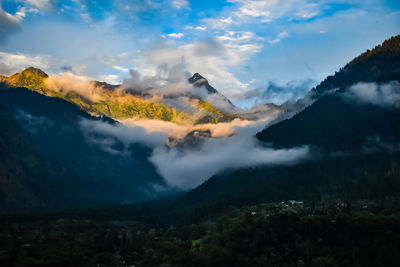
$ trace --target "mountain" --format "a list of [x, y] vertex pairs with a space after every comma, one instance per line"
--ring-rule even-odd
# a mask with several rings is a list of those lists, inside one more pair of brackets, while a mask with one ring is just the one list
[[[93, 116], [71, 103], [59, 98], [45, 96], [25, 88], [6, 88], [3, 83], [0, 87], [0, 115], [1, 122], [0, 145], [2, 157], [0, 161], [0, 210], [11, 210], [71, 207], [90, 207], [94, 206], [126, 203], [151, 199], [163, 195], [155, 186], [164, 186], [164, 181], [157, 173], [154, 167], [147, 159], [150, 155], [151, 149], [139, 144], [134, 144], [126, 147], [116, 139], [97, 133], [93, 134], [85, 128], [83, 123], [91, 125], [99, 123], [105, 127], [117, 127], [119, 123], [107, 117], [100, 118]], [[105, 149], [112, 149], [113, 154]]]
[[286, 112], [282, 112], [283, 116], [289, 117], [303, 109], [311, 103], [325, 94], [328, 94], [340, 88], [344, 88], [359, 82], [387, 82], [393, 80], [397, 80], [400, 74], [400, 65], [399, 60], [400, 56], [399, 45], [400, 40], [399, 35], [390, 38], [371, 50], [369, 49], [348, 63], [346, 65], [333, 75], [327, 77], [317, 86], [311, 90], [309, 92], [305, 97], [300, 99], [294, 103], [283, 103], [280, 108]]
[[220, 97], [231, 109], [235, 107], [231, 101], [223, 95], [217, 90], [209, 84], [208, 80], [198, 73], [195, 73], [193, 76], [188, 79], [189, 83], [198, 88], [202, 88], [203, 87], [207, 90], [208, 94], [212, 95], [216, 95]]
[[332, 76], [329, 76], [315, 88], [311, 91], [319, 95], [330, 90], [338, 88], [344, 88], [349, 86], [358, 82], [385, 82], [398, 79], [400, 75], [400, 60], [399, 62], [400, 54], [400, 35], [396, 35], [385, 41], [371, 50], [368, 50], [352, 60]]
[[219, 94], [219, 93], [215, 88], [211, 86], [205, 78], [198, 73], [195, 73], [193, 76], [188, 79], [189, 83], [193, 84], [196, 87], [202, 87], [204, 86], [209, 94]]
[[[207, 102], [199, 97], [180, 95], [174, 97], [173, 101], [167, 97], [163, 97], [156, 101], [149, 95], [143, 95], [133, 94], [131, 89], [123, 90], [118, 86], [111, 85], [104, 82], [92, 81], [85, 83], [81, 80], [78, 85], [61, 78], [51, 77], [39, 69], [31, 67], [9, 77], [0, 76], [0, 82], [5, 82], [10, 86], [27, 88], [31, 90], [47, 96], [61, 98], [73, 103], [83, 110], [98, 116], [107, 116], [118, 120], [125, 119], [150, 119], [167, 121], [179, 124], [193, 124], [214, 123], [230, 121], [240, 116], [230, 113], [228, 109], [224, 111]], [[188, 80], [192, 85], [198, 89], [204, 87], [208, 92], [213, 94], [212, 98], [219, 98], [226, 102], [229, 107], [234, 108], [233, 104], [215, 89], [199, 74], [196, 74]], [[86, 86], [86, 94], [74, 89], [80, 86]]]
[[349, 63], [341, 71], [326, 79], [312, 91], [314, 102], [291, 118], [276, 123], [257, 134], [258, 140], [267, 146], [277, 149], [282, 149], [305, 146], [310, 148], [309, 158], [299, 163], [287, 166], [262, 166], [218, 174], [176, 201], [171, 209], [175, 211], [175, 216], [187, 216], [188, 220], [206, 219], [209, 215], [217, 214], [229, 206], [240, 206], [272, 201], [284, 201], [290, 199], [305, 201], [334, 200], [350, 201], [360, 199], [387, 201], [400, 198], [400, 74], [399, 70], [400, 54], [400, 35], [386, 41], [372, 50], [364, 53]]
[[[381, 88], [373, 87], [376, 83], [381, 84], [393, 81], [400, 81], [400, 34], [385, 41], [371, 50], [368, 50], [354, 59], [333, 76], [329, 76], [315, 88], [310, 91], [318, 101], [299, 114], [290, 119], [272, 126], [257, 134], [258, 139], [267, 142], [273, 142], [277, 146], [282, 147], [286, 145], [312, 144], [321, 148], [342, 150], [348, 148], [352, 148], [366, 142], [369, 137], [379, 136], [382, 142], [395, 142], [400, 135], [397, 123], [398, 109], [396, 108], [373, 104], [372, 102], [366, 105], [357, 105], [357, 99], [349, 99], [349, 88], [358, 83], [375, 83], [360, 89], [367, 94], [373, 90], [378, 92], [377, 97], [384, 93]], [[399, 87], [396, 85], [388, 85], [392, 87]], [[394, 95], [389, 97], [394, 96], [399, 93], [394, 91]]]

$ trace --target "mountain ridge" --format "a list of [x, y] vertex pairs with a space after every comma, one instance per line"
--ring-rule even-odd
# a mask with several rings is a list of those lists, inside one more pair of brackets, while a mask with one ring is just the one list
[[[19, 73], [14, 74], [9, 77], [4, 76], [0, 76], [0, 82], [6, 82], [9, 86], [20, 87], [25, 87], [29, 89], [48, 96], [61, 98], [73, 103], [87, 111], [102, 116], [104, 115], [116, 119], [126, 119], [130, 118], [143, 119], [153, 119], [167, 121], [179, 124], [196, 124], [226, 122], [241, 117], [221, 110], [201, 99], [195, 99], [190, 102], [192, 106], [200, 112], [200, 115], [196, 114], [192, 114], [185, 110], [180, 110], [167, 103], [150, 101], [143, 97], [125, 92], [121, 91], [115, 92], [120, 87], [103, 82], [93, 81], [88, 82], [88, 91], [91, 85], [99, 90], [99, 96], [100, 100], [92, 100], [72, 90], [64, 91], [62, 87], [55, 90], [50, 88], [45, 81], [50, 77], [42, 70], [32, 67], [30, 67]], [[231, 102], [214, 88], [210, 86], [207, 80], [198, 73], [198, 76], [194, 75], [187, 81], [197, 88], [203, 87], [211, 93], [221, 96], [232, 107], [234, 107]]]

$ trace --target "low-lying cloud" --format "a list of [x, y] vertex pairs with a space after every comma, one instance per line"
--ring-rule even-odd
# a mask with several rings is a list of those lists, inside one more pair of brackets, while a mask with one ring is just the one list
[[[149, 159], [154, 165], [160, 175], [164, 178], [166, 183], [172, 188], [177, 188], [186, 190], [196, 187], [216, 173], [226, 170], [262, 165], [292, 164], [307, 157], [309, 150], [307, 146], [288, 149], [282, 149], [276, 150], [258, 143], [254, 135], [263, 128], [272, 118], [268, 120], [254, 122], [237, 120], [227, 123], [222, 123], [214, 125], [184, 126], [179, 126], [171, 123], [158, 121], [142, 121], [126, 120], [118, 125], [113, 125], [100, 121], [82, 120], [81, 126], [89, 141], [101, 146], [104, 150], [114, 154], [120, 152], [112, 148], [117, 141], [122, 142], [125, 149], [134, 143], [141, 143], [153, 149], [153, 153]], [[169, 143], [171, 138], [181, 140], [190, 132], [194, 130], [207, 130], [211, 132], [211, 138], [202, 139], [196, 146], [174, 146]]]
[[239, 129], [244, 127], [248, 127], [254, 124], [254, 122], [246, 120], [235, 119], [230, 122], [223, 122], [216, 124], [210, 124], [188, 125], [179, 125], [170, 122], [157, 120], [146, 120], [126, 119], [121, 121], [123, 124], [132, 127], [141, 127], [145, 129], [148, 133], [155, 133], [159, 132], [164, 133], [169, 137], [175, 139], [182, 139], [188, 134], [193, 131], [197, 130], [202, 131], [209, 130], [212, 137], [217, 137], [228, 136], [233, 134]]
[[70, 92], [74, 92], [92, 101], [98, 101], [102, 100], [101, 92], [99, 87], [96, 87], [94, 83], [90, 82], [86, 77], [79, 76], [69, 73], [65, 73], [61, 76], [50, 76], [45, 80], [46, 86], [50, 89], [60, 93], [64, 95]]
[[286, 102], [292, 102], [302, 98], [314, 87], [315, 80], [307, 79], [301, 81], [293, 80], [283, 85], [279, 85], [271, 81], [270, 81], [266, 87], [261, 87], [246, 91], [245, 93], [236, 95], [235, 98], [241, 101], [246, 101], [252, 103], [254, 106], [266, 103], [272, 103], [280, 105]]
[[350, 87], [346, 97], [352, 100], [355, 100], [362, 104], [370, 104], [382, 107], [395, 108], [400, 108], [400, 83], [397, 81], [393, 81], [391, 82], [382, 84], [372, 83], [358, 83]]
[[[88, 141], [100, 146], [104, 150], [113, 154], [126, 152], [130, 145], [138, 143], [143, 144], [149, 147], [157, 147], [164, 146], [167, 140], [167, 135], [161, 132], [149, 132], [143, 127], [120, 124], [115, 124], [115, 125], [99, 120], [95, 120], [81, 119], [80, 125]], [[122, 143], [123, 147], [122, 152], [113, 148], [118, 143]]]
[[266, 165], [289, 164], [305, 157], [308, 153], [308, 147], [301, 147], [289, 149], [281, 149], [277, 150], [260, 146], [254, 137], [235, 135], [230, 137], [224, 137], [220, 139], [210, 139], [203, 143], [200, 149], [191, 149], [179, 150], [175, 148], [156, 148], [150, 160], [156, 167], [158, 171], [165, 179], [170, 186], [185, 189], [190, 189], [196, 187], [215, 174], [221, 171], [231, 169], [236, 169], [260, 165]]

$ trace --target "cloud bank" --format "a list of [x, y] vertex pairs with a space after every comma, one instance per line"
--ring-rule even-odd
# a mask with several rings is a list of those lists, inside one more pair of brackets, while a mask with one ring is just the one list
[[176, 64], [170, 65], [166, 63], [158, 65], [155, 71], [147, 75], [143, 75], [135, 70], [130, 70], [130, 77], [124, 79], [120, 89], [133, 91], [140, 93], [163, 96], [194, 95], [199, 97], [203, 97], [208, 93], [204, 90], [194, 90], [193, 86], [188, 81], [190, 74], [187, 72], [185, 62], [181, 61]]
[[19, 72], [24, 69], [31, 66], [39, 68], [43, 68], [45, 69], [49, 67], [48, 57], [40, 55], [33, 56], [31, 55], [26, 55], [18, 53], [13, 54], [13, 53], [0, 52], [0, 74], [9, 75]]
[[387, 83], [383, 84], [371, 83], [358, 83], [350, 87], [349, 92], [345, 95], [351, 99], [357, 101], [362, 104], [370, 104], [382, 107], [395, 108], [400, 108], [400, 83], [397, 81]]
[[158, 171], [165, 179], [168, 185], [182, 189], [190, 189], [196, 187], [215, 174], [221, 171], [261, 165], [266, 165], [289, 164], [306, 157], [308, 153], [308, 147], [303, 147], [288, 149], [282, 149], [276, 150], [269, 148], [262, 147], [251, 135], [242, 133], [229, 137], [225, 137], [218, 139], [209, 139], [198, 149], [187, 149], [181, 150], [174, 148], [156, 148], [150, 160], [156, 167]]
[[[100, 146], [104, 150], [112, 154], [125, 153], [132, 144], [136, 144], [138, 143], [143, 144], [149, 147], [159, 147], [164, 146], [167, 140], [167, 135], [161, 132], [149, 132], [143, 127], [120, 124], [113, 125], [99, 120], [95, 120], [81, 119], [80, 125], [88, 141]], [[118, 143], [122, 143], [122, 150], [116, 148]]]
[[175, 46], [173, 42], [161, 41], [154, 47], [142, 52], [135, 61], [136, 65], [145, 76], [153, 76], [157, 73], [159, 66], [176, 66], [180, 65], [184, 66], [184, 72], [193, 73], [197, 72], [206, 77], [211, 83], [222, 91], [228, 97], [237, 93], [242, 92], [247, 89], [247, 84], [243, 83], [233, 75], [230, 69], [244, 62], [261, 50], [262, 46], [257, 43], [258, 39], [255, 35], [249, 32], [232, 31], [225, 34], [179, 46]]
[[[292, 164], [307, 157], [309, 151], [308, 147], [298, 147], [290, 149], [282, 149], [276, 150], [259, 144], [253, 136], [274, 118], [268, 120], [255, 122], [235, 120], [231, 122], [211, 125], [205, 125], [189, 127], [173, 125], [167, 122], [155, 121], [142, 121], [126, 120], [118, 125], [113, 125], [100, 121], [81, 120], [81, 126], [89, 141], [101, 146], [104, 150], [113, 153], [121, 153], [121, 150], [115, 149], [117, 143], [122, 142], [124, 152], [132, 143], [141, 143], [153, 149], [153, 153], [149, 159], [170, 188], [176, 188], [186, 190], [196, 187], [216, 173], [226, 170], [262, 165]], [[171, 145], [171, 139], [178, 139], [182, 142], [187, 134], [194, 130], [210, 130], [212, 138], [199, 139], [197, 145]]]
[[314, 87], [315, 81], [309, 79], [304, 80], [293, 80], [283, 85], [280, 85], [274, 82], [270, 81], [266, 87], [261, 87], [250, 90], [242, 94], [239, 94], [235, 96], [237, 100], [246, 102], [249, 105], [255, 106], [267, 103], [273, 103], [278, 105], [282, 104], [286, 102], [292, 102], [297, 100], [303, 97]]
[[103, 97], [101, 94], [101, 88], [95, 86], [95, 84], [89, 81], [88, 77], [79, 76], [69, 73], [65, 73], [61, 76], [50, 76], [45, 80], [46, 86], [50, 89], [65, 95], [69, 92], [75, 92], [84, 97], [92, 101], [99, 101], [103, 99]]

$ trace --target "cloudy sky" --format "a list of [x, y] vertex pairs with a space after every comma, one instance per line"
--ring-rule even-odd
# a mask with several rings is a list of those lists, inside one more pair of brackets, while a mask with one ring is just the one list
[[18, 0], [14, 1], [0, 0], [0, 73], [9, 74], [30, 66], [36, 66], [53, 75], [67, 72], [113, 83], [119, 83], [129, 76], [129, 70], [133, 69], [144, 75], [154, 74], [163, 66], [184, 65], [188, 73], [201, 72], [214, 86], [240, 106], [249, 107], [259, 101], [280, 103], [289, 99], [297, 99], [326, 76], [333, 73], [358, 54], [392, 36], [400, 33], [400, 2], [396, 0], [244, 0], [142, 0]]

